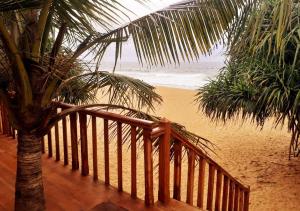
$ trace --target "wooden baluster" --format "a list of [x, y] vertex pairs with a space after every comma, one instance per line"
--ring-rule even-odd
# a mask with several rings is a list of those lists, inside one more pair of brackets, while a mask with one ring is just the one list
[[77, 129], [77, 115], [76, 113], [72, 113], [71, 115], [70, 113], [70, 123], [71, 141], [72, 159], [72, 170], [78, 170], [79, 168], [78, 150], [78, 145], [77, 140], [78, 142]]
[[3, 130], [3, 134], [8, 135], [9, 131], [8, 133], [9, 127], [8, 129], [9, 125], [7, 116], [7, 112], [5, 107], [3, 105], [2, 107], [2, 122]]
[[137, 175], [136, 170], [137, 166], [136, 161], [136, 151], [137, 131], [135, 126], [131, 126], [131, 196], [132, 198], [136, 198], [137, 196]]
[[49, 158], [52, 157], [53, 153], [52, 155], [52, 137], [51, 128], [50, 131], [48, 133], [48, 156]]
[[242, 207], [244, 207], [243, 211], [249, 211], [249, 194], [250, 190], [248, 190], [244, 192], [244, 206]]
[[98, 180], [98, 161], [97, 157], [98, 159], [97, 150], [97, 131], [96, 120], [96, 116], [92, 116], [92, 138], [93, 154], [93, 168], [94, 180]]
[[205, 168], [206, 162], [204, 158], [202, 157], [200, 157], [199, 162], [199, 168], [198, 185], [198, 189], [197, 206], [201, 209], [205, 208], [204, 207], [204, 203], [203, 202], [204, 198], [204, 194], [205, 178]]
[[217, 170], [217, 175], [216, 190], [215, 208], [215, 211], [219, 211], [221, 207], [220, 204], [221, 206], [221, 198], [222, 182], [222, 174], [220, 170]]
[[159, 183], [158, 200], [163, 203], [168, 203], [170, 200], [170, 148], [171, 130], [171, 126], [169, 121], [165, 119], [163, 119], [160, 123], [161, 126], [164, 127], [165, 131], [164, 130], [164, 135], [159, 138], [160, 145], [159, 146]]
[[122, 124], [121, 122], [117, 122], [117, 153], [118, 173], [118, 191], [123, 191], [123, 186], [122, 169]]
[[180, 141], [176, 140], [175, 139], [174, 148], [174, 185], [173, 198], [180, 201], [181, 199], [181, 173], [182, 155], [182, 145]]
[[228, 202], [227, 204], [228, 196], [228, 181], [229, 181], [227, 176], [225, 175], [224, 175], [223, 190], [222, 205], [222, 211], [226, 211], [227, 210]]
[[194, 180], [195, 162], [195, 155], [194, 151], [193, 151], [189, 149], [188, 156], [188, 169], [187, 186], [187, 196], [186, 203], [193, 205], [193, 198], [194, 184]]
[[8, 136], [12, 136], [12, 127], [8, 119], [7, 118], [8, 124]]
[[81, 149], [82, 173], [83, 176], [87, 176], [89, 173], [88, 157], [88, 153], [87, 136], [87, 115], [83, 113], [79, 113], [80, 131]]
[[151, 134], [151, 130], [144, 129], [143, 133], [144, 143], [144, 161], [145, 185], [145, 204], [148, 206], [150, 206], [154, 204], [153, 185], [153, 160]]
[[44, 135], [41, 139], [41, 143], [42, 151], [43, 155], [45, 152], [45, 140]]
[[0, 131], [2, 135], [3, 133], [3, 129], [2, 116], [3, 118], [2, 112], [2, 108], [3, 106], [1, 100], [0, 103]]
[[106, 119], [104, 119], [104, 152], [105, 168], [105, 184], [108, 185], [110, 184], [109, 171], [109, 133], [108, 120]]
[[211, 164], [209, 164], [209, 172], [208, 185], [207, 202], [207, 210], [211, 211], [212, 209], [213, 211], [213, 202], [214, 186], [215, 170], [214, 166]]
[[65, 116], [62, 120], [63, 137], [63, 143], [64, 159], [64, 165], [68, 165], [68, 148], [67, 133], [67, 125], [66, 118]]
[[244, 205], [243, 206], [244, 202], [244, 192], [242, 188], [240, 188], [239, 191], [239, 211], [243, 211]]
[[55, 149], [56, 161], [59, 161], [60, 159], [60, 153], [59, 138], [59, 133], [58, 122], [56, 122], [55, 125]]
[[239, 202], [238, 204], [239, 200], [239, 188], [237, 184], [236, 183], [234, 190], [235, 188], [234, 194], [235, 192], [234, 197], [234, 211], [238, 211]]
[[233, 206], [234, 190], [234, 186], [235, 186], [233, 181], [231, 180], [230, 179], [229, 186], [229, 194], [228, 209], [230, 211], [232, 211], [234, 206]]
[[13, 127], [12, 129], [12, 138], [15, 139], [16, 137], [15, 129]]

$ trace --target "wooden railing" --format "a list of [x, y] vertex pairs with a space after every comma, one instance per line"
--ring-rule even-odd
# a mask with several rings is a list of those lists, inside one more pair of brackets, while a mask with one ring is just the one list
[[[90, 172], [88, 146], [88, 131], [87, 118], [91, 119], [91, 129], [92, 169], [94, 180], [98, 180], [98, 164], [97, 135], [98, 131], [97, 122], [101, 118], [103, 122], [104, 160], [104, 181], [106, 185], [110, 185], [110, 159], [109, 148], [111, 140], [110, 132], [112, 123], [116, 123], [117, 167], [117, 187], [118, 191], [123, 191], [123, 167], [122, 151], [124, 126], [130, 127], [130, 145], [131, 175], [126, 175], [131, 181], [130, 191], [133, 198], [137, 197], [137, 138], [142, 135], [143, 141], [144, 165], [144, 200], [146, 205], [150, 206], [154, 204], [153, 161], [156, 155], [153, 151], [153, 141], [158, 139], [158, 171], [159, 175], [158, 180], [158, 201], [167, 205], [171, 198], [171, 191], [173, 190], [173, 199], [181, 201], [184, 187], [182, 187], [182, 173], [183, 152], [187, 152], [187, 163], [188, 163], [186, 194], [186, 203], [203, 209], [212, 210], [239, 210], [248, 211], [249, 207], [249, 195], [250, 189], [232, 176], [219, 165], [205, 154], [195, 145], [171, 128], [171, 124], [168, 120], [164, 119], [159, 122], [154, 122], [146, 120], [133, 118], [105, 111], [97, 111], [89, 109], [85, 109], [79, 112], [71, 114], [61, 120], [62, 130], [59, 129], [58, 122], [54, 127], [55, 161], [61, 161], [60, 147], [63, 146], [63, 159], [64, 165], [68, 165], [71, 159], [73, 170], [80, 170], [83, 176], [89, 175]], [[50, 131], [43, 139], [42, 144], [43, 154], [47, 149], [49, 158], [53, 156], [52, 141], [54, 140]], [[3, 134], [15, 135], [14, 131], [8, 124], [5, 113], [5, 109], [2, 107], [1, 111], [2, 127]], [[73, 107], [72, 105], [59, 103], [59, 111]], [[195, 183], [195, 172], [198, 168], [199, 172], [196, 182], [198, 185], [196, 192], [194, 189]], [[69, 160], [68, 144], [69, 141], [71, 145], [71, 157]], [[172, 150], [173, 154], [173, 164], [170, 159], [170, 154]], [[68, 129], [66, 118], [69, 118], [70, 124]], [[171, 172], [171, 163], [174, 167], [173, 172]], [[70, 135], [70, 140], [68, 140], [67, 130]], [[171, 173], [173, 173], [173, 180], [171, 181]], [[172, 182], [173, 189], [169, 186]], [[194, 192], [198, 193], [194, 198]], [[77, 130], [78, 123], [80, 130]]]

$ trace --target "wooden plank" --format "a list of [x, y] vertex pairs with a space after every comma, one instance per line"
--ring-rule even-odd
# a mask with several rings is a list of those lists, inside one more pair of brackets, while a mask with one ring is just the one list
[[77, 115], [76, 113], [72, 113], [71, 115], [70, 113], [70, 126], [71, 138], [71, 142], [72, 160], [72, 170], [78, 170], [79, 168], [78, 150], [78, 142], [77, 144], [78, 139], [77, 130]]
[[117, 122], [117, 158], [118, 170], [117, 168], [118, 174], [118, 191], [123, 191], [123, 186], [122, 169], [122, 124], [121, 122]]
[[230, 179], [229, 186], [229, 195], [228, 206], [228, 210], [231, 211], [232, 211], [234, 206], [233, 206], [234, 190], [234, 186], [235, 186], [233, 181], [231, 180]]
[[198, 191], [197, 202], [197, 206], [201, 209], [205, 208], [204, 207], [204, 195], [205, 179], [205, 168], [206, 162], [204, 158], [202, 157], [200, 157], [199, 160], [199, 168], [198, 185]]
[[173, 198], [180, 201], [181, 199], [181, 174], [182, 156], [182, 145], [180, 141], [176, 140], [175, 139], [174, 150], [174, 179]]
[[96, 117], [94, 116], [92, 116], [92, 139], [93, 155], [93, 170], [94, 180], [98, 180], [98, 163], [97, 146], [97, 134]]
[[81, 162], [82, 166], [81, 171], [83, 172], [81, 172], [83, 176], [87, 176], [89, 173], [88, 156], [88, 152], [87, 135], [87, 115], [82, 113], [79, 113], [80, 131], [81, 149]]
[[207, 202], [207, 210], [211, 211], [212, 209], [213, 211], [213, 200], [214, 190], [214, 186], [215, 170], [214, 165], [210, 164], [209, 165], [209, 172], [208, 185]]
[[45, 152], [45, 140], [44, 135], [41, 139], [41, 143], [42, 151], [43, 155]]
[[228, 184], [229, 186], [228, 181], [229, 181], [227, 176], [225, 175], [224, 175], [223, 190], [222, 205], [222, 211], [226, 211], [227, 210], [228, 202]]
[[56, 161], [60, 161], [60, 152], [59, 137], [59, 133], [58, 122], [56, 122], [54, 127], [55, 129], [55, 149]]
[[110, 184], [109, 171], [109, 133], [108, 120], [106, 119], [104, 119], [104, 152], [105, 168], [105, 184], [108, 185]]
[[215, 207], [215, 211], [220, 211], [221, 209], [221, 198], [222, 182], [222, 173], [219, 169], [217, 172], [216, 192]]
[[234, 211], [238, 211], [239, 201], [239, 188], [237, 184], [235, 184], [235, 188], [233, 189], [235, 189], [234, 194]]
[[62, 120], [62, 124], [63, 136], [63, 143], [64, 159], [64, 165], [68, 165], [68, 147], [67, 132], [67, 124], [65, 116]]
[[48, 133], [48, 156], [49, 158], [53, 156], [52, 147], [52, 137], [51, 128], [50, 131]]
[[146, 129], [145, 128], [143, 132], [144, 144], [144, 163], [145, 183], [145, 202], [146, 206], [151, 206], [154, 204], [153, 185], [153, 167], [152, 142], [150, 137], [151, 135], [151, 131]]
[[244, 192], [244, 207], [243, 211], [249, 211], [249, 197], [250, 193], [249, 195], [250, 191], [248, 190]]
[[244, 205], [244, 193], [242, 189], [240, 187], [239, 192], [239, 209], [237, 210], [242, 211], [243, 211]]
[[194, 180], [195, 162], [195, 154], [193, 150], [189, 150], [188, 155], [188, 168], [187, 185], [187, 194], [186, 203], [193, 205], [193, 200], [194, 184]]
[[136, 161], [137, 157], [136, 156], [136, 149], [137, 135], [137, 131], [136, 126], [131, 126], [131, 196], [132, 198], [136, 198], [137, 196], [137, 175], [136, 170], [137, 166]]
[[164, 135], [159, 138], [159, 183], [158, 200], [163, 203], [167, 204], [170, 200], [170, 149], [171, 131], [171, 127], [170, 122], [164, 119], [160, 121], [160, 123], [163, 128], [164, 126], [165, 130]]

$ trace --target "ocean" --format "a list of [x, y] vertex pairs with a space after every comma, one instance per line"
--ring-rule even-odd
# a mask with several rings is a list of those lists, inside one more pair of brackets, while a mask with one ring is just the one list
[[[197, 89], [202, 86], [209, 82], [209, 80], [214, 79], [218, 73], [220, 69], [224, 66], [224, 61], [220, 60], [202, 61], [190, 63], [182, 63], [179, 65], [170, 65], [166, 67], [143, 67], [137, 62], [119, 62], [115, 70], [115, 73], [120, 74], [139, 79], [154, 86], [162, 86], [178, 88], [189, 89]], [[106, 62], [101, 65], [101, 69], [105, 71], [111, 71], [113, 68], [113, 62]]]

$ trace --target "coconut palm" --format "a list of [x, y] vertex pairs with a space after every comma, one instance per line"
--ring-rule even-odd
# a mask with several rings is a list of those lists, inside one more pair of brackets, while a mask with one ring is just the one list
[[275, 125], [282, 125], [286, 122], [287, 128], [292, 134], [290, 145], [290, 154], [296, 156], [300, 154], [300, 146], [298, 141], [300, 130], [300, 50], [300, 1], [286, 0], [276, 1], [264, 1], [257, 5], [256, 9], [249, 13], [247, 18], [240, 21], [237, 20], [231, 29], [230, 32], [228, 53], [230, 57], [225, 68], [221, 72], [219, 76], [203, 87], [199, 89], [198, 98], [202, 107], [204, 112], [213, 119], [221, 119], [225, 121], [241, 114], [244, 118], [250, 118], [262, 126], [269, 117], [275, 117]]
[[[137, 56], [141, 64], [154, 65], [164, 65], [168, 63], [178, 63], [182, 60], [188, 61], [198, 59], [201, 54], [209, 53], [213, 46], [217, 44], [241, 10], [251, 3], [251, 1], [238, 0], [211, 0], [207, 1], [187, 0], [177, 3], [166, 8], [132, 20], [133, 12], [127, 9], [124, 1], [111, 0], [2, 0], [0, 4], [0, 91], [1, 99], [8, 112], [11, 125], [18, 130], [17, 174], [16, 181], [15, 210], [45, 210], [45, 204], [42, 178], [41, 159], [41, 138], [62, 115], [56, 113], [56, 107], [52, 100], [79, 103], [94, 97], [93, 93], [102, 87], [109, 96], [110, 105], [105, 105], [106, 109], [116, 103], [125, 106], [133, 106], [135, 101], [139, 109], [144, 107], [153, 108], [153, 104], [162, 100], [154, 91], [154, 88], [141, 81], [112, 73], [101, 71], [100, 62], [108, 46], [114, 43], [116, 48], [115, 60], [117, 61], [122, 51], [122, 44], [131, 36], [135, 46]], [[91, 71], [82, 59], [89, 54], [93, 55], [93, 61], [97, 62]], [[64, 110], [64, 115], [85, 108], [80, 106], [75, 109]], [[148, 1], [135, 0], [138, 4], [147, 5]], [[78, 95], [79, 90], [85, 90], [88, 95]]]

